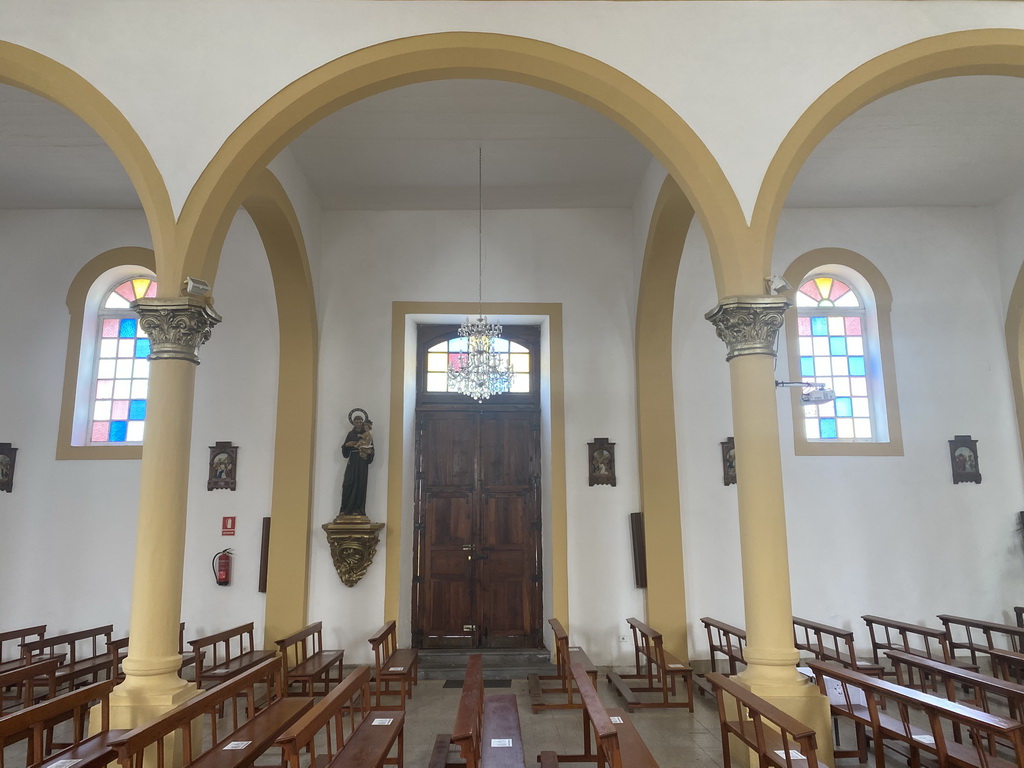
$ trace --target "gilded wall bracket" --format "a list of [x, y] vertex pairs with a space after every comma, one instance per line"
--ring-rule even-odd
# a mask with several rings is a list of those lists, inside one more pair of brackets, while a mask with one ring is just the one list
[[333, 521], [322, 526], [326, 534], [335, 568], [342, 582], [347, 586], [352, 587], [361, 580], [366, 573], [376, 553], [380, 538], [380, 531], [385, 528], [385, 523], [372, 523], [365, 515], [339, 515]]

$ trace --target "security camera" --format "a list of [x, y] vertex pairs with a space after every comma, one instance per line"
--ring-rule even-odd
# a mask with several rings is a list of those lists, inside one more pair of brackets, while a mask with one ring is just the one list
[[765, 278], [765, 284], [767, 292], [771, 294], [778, 294], [790, 291], [793, 287], [781, 276], [777, 275], [773, 275]]
[[211, 288], [210, 284], [200, 278], [186, 277], [183, 283], [183, 291], [186, 295], [200, 297], [204, 296], [209, 293]]

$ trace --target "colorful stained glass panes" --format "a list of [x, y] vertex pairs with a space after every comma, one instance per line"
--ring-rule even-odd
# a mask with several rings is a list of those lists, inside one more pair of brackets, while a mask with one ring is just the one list
[[157, 283], [147, 278], [134, 278], [123, 282], [112, 289], [103, 304], [97, 352], [97, 361], [91, 424], [89, 434], [91, 444], [137, 444], [142, 442], [147, 408], [150, 342], [130, 308], [130, 303], [139, 298], [152, 298], [156, 296]]
[[[453, 391], [450, 387], [447, 372], [450, 366], [458, 367], [461, 354], [469, 352], [467, 338], [457, 337], [440, 343], [428, 349], [426, 359], [426, 392], [439, 393]], [[500, 356], [509, 359], [515, 373], [510, 392], [528, 393], [530, 389], [530, 371], [531, 357], [527, 348], [515, 342], [500, 337], [495, 339], [494, 352]]]
[[848, 308], [858, 311], [863, 307], [857, 295], [848, 285], [833, 277], [818, 276], [807, 280], [798, 288], [797, 301], [800, 313], [797, 323], [800, 375], [802, 381], [817, 383], [834, 390], [836, 396], [833, 402], [804, 405], [805, 434], [808, 440], [824, 441], [841, 440], [872, 440], [867, 364], [865, 356], [862, 314], [848, 314]]

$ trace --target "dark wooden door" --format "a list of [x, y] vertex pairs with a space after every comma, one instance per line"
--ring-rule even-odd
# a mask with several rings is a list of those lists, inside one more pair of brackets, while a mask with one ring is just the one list
[[539, 475], [539, 428], [537, 412], [490, 410], [422, 412], [418, 413], [413, 608], [414, 643], [422, 647], [537, 647], [540, 643], [541, 601]]

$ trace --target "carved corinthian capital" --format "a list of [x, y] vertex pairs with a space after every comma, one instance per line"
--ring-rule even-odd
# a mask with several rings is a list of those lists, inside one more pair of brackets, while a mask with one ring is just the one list
[[221, 321], [221, 317], [204, 299], [182, 297], [169, 299], [139, 299], [131, 303], [132, 308], [140, 317], [140, 325], [151, 341], [151, 360], [175, 359], [188, 361], [198, 365], [200, 361], [197, 353], [200, 346], [211, 337], [213, 326]]
[[777, 334], [783, 323], [784, 312], [792, 305], [784, 296], [738, 296], [722, 299], [719, 305], [704, 315], [715, 326], [718, 337], [727, 344], [726, 362], [740, 355], [762, 354], [775, 356]]

